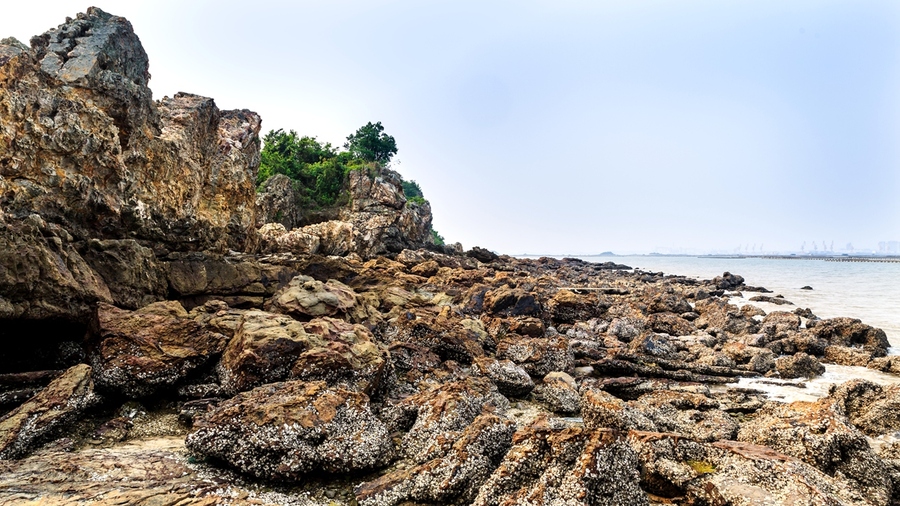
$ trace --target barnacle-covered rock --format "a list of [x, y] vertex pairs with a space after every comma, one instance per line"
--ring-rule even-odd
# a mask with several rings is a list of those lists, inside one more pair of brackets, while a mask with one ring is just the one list
[[873, 452], [864, 434], [852, 425], [846, 414], [844, 406], [840, 399], [824, 398], [816, 402], [797, 401], [789, 404], [770, 403], [758, 411], [754, 419], [741, 425], [737, 436], [738, 440], [767, 446], [777, 451], [797, 458], [832, 476], [839, 475], [852, 482], [855, 489], [862, 491], [873, 504], [888, 504], [892, 486], [884, 464]]
[[580, 410], [580, 395], [576, 384], [574, 378], [563, 372], [551, 372], [545, 376], [540, 384], [536, 386], [533, 392], [533, 396], [535, 400], [543, 405], [549, 410], [556, 413], [569, 415], [578, 413]]
[[269, 480], [299, 480], [311, 472], [343, 473], [377, 468], [385, 465], [394, 457], [393, 445], [386, 426], [371, 413], [367, 395], [339, 387], [330, 387], [324, 382], [289, 381], [269, 384], [241, 394], [221, 403], [209, 413], [194, 422], [195, 429], [187, 436], [186, 445], [192, 452], [221, 459], [246, 473]]
[[428, 502], [444, 504], [454, 502], [468, 503], [473, 499], [480, 487], [497, 466], [509, 448], [515, 427], [512, 422], [492, 413], [485, 413], [477, 417], [460, 435], [446, 454], [414, 467], [390, 473], [369, 482], [364, 483], [355, 489], [356, 499], [361, 506], [392, 506], [404, 501]]
[[119, 309], [109, 304], [99, 303], [93, 325], [87, 340], [89, 360], [93, 367], [98, 388], [135, 397], [149, 395], [171, 387], [197, 368], [205, 364], [224, 350], [228, 337], [211, 331], [189, 318], [181, 307], [184, 317], [155, 314], [152, 309], [145, 311], [130, 311]]
[[461, 380], [434, 386], [405, 399], [399, 408], [411, 412], [413, 423], [403, 438], [401, 445], [403, 455], [415, 462], [422, 463], [446, 453], [463, 432], [484, 410], [502, 413], [508, 408], [508, 402], [497, 390], [493, 383], [486, 378], [469, 377]]
[[490, 506], [526, 504], [609, 505], [625, 504], [637, 506], [649, 504], [647, 495], [640, 487], [641, 470], [637, 454], [625, 440], [624, 433], [604, 429], [593, 430], [575, 427], [563, 429], [551, 428], [543, 419], [514, 433], [512, 446], [499, 466], [481, 488], [473, 503], [477, 506]]
[[0, 459], [20, 458], [30, 451], [46, 437], [66, 424], [78, 419], [87, 408], [97, 400], [93, 390], [93, 383], [91, 379], [91, 367], [81, 364], [71, 368], [53, 381], [30, 400], [0, 418]]
[[219, 375], [226, 390], [233, 392], [248, 390], [262, 384], [292, 378], [326, 381], [330, 384], [341, 383], [370, 393], [380, 383], [388, 357], [388, 351], [375, 342], [370, 332], [364, 326], [326, 317], [303, 323], [285, 316], [261, 311], [248, 311], [243, 314], [218, 366]]
[[534, 382], [524, 369], [509, 360], [498, 360], [487, 357], [475, 359], [472, 366], [474, 374], [485, 376], [495, 383], [499, 392], [507, 396], [518, 397], [526, 395], [534, 389]]
[[532, 376], [542, 377], [551, 372], [557, 371], [564, 372], [570, 368], [574, 360], [572, 352], [569, 348], [568, 338], [557, 336], [549, 338], [525, 338], [520, 336], [508, 335], [497, 346], [496, 355], [498, 359], [508, 359], [521, 367]]

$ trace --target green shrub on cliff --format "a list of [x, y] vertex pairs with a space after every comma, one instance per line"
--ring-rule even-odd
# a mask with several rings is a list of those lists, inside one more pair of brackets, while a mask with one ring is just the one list
[[260, 168], [258, 174], [257, 183], [260, 184], [273, 175], [278, 174], [283, 174], [295, 180], [304, 180], [304, 168], [309, 165], [335, 158], [337, 154], [330, 144], [321, 145], [314, 137], [299, 137], [297, 133], [292, 130], [286, 133], [281, 129], [268, 132], [263, 138], [264, 146], [261, 152]]
[[353, 156], [359, 159], [372, 162], [377, 162], [383, 165], [387, 165], [392, 157], [397, 153], [397, 148], [395, 140], [392, 136], [385, 134], [381, 122], [374, 123], [369, 122], [361, 127], [353, 134], [347, 137], [347, 142], [344, 146]]
[[[272, 130], [264, 136], [257, 185], [261, 186], [267, 179], [276, 174], [287, 175], [294, 183], [294, 187], [302, 204], [317, 207], [331, 206], [339, 201], [349, 170], [366, 169], [372, 175], [388, 164], [397, 151], [396, 141], [392, 136], [385, 134], [381, 122], [369, 122], [347, 137], [344, 151], [339, 151], [329, 143], [321, 143], [315, 137], [299, 136], [296, 131]], [[418, 193], [413, 195], [423, 198], [419, 185], [411, 183]]]
[[408, 199], [414, 198], [415, 197], [424, 198], [424, 195], [420, 187], [416, 181], [412, 180], [409, 181], [403, 180], [402, 185], [405, 197]]
[[348, 165], [354, 160], [345, 153], [340, 153], [328, 143], [322, 144], [313, 137], [301, 137], [294, 131], [285, 132], [280, 129], [271, 131], [264, 136], [257, 182], [259, 186], [274, 174], [284, 174], [294, 181], [294, 187], [306, 203], [318, 206], [328, 206], [334, 204], [340, 195]]
[[[397, 152], [396, 140], [392, 136], [385, 134], [381, 122], [369, 122], [347, 137], [344, 149], [339, 151], [329, 143], [321, 143], [314, 137], [300, 136], [293, 130], [286, 132], [281, 129], [269, 131], [264, 137], [257, 180], [257, 184], [260, 188], [266, 180], [277, 174], [282, 174], [291, 179], [300, 206], [312, 208], [331, 207], [342, 203], [348, 174], [351, 170], [365, 170], [373, 179]], [[421, 187], [415, 180], [401, 180], [404, 194], [408, 202], [421, 205], [426, 203]], [[444, 245], [444, 239], [432, 229], [432, 234], [435, 244]]]

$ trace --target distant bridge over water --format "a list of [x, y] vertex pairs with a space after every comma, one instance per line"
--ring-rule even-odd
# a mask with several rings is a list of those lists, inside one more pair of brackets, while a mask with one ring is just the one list
[[900, 263], [900, 257], [894, 256], [848, 256], [818, 255], [761, 255], [749, 256], [736, 256], [731, 258], [752, 258], [775, 259], [804, 260], [817, 260], [833, 262], [858, 262], [881, 263]]

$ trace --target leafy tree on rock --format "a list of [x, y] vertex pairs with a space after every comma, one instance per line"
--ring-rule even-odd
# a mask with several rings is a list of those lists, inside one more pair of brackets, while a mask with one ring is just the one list
[[394, 137], [384, 133], [384, 128], [380, 122], [374, 123], [368, 122], [365, 126], [361, 127], [353, 134], [347, 137], [347, 142], [344, 146], [354, 157], [371, 162], [375, 162], [386, 165], [397, 152], [397, 147]]
[[286, 133], [281, 129], [268, 132], [263, 138], [264, 144], [260, 154], [261, 160], [256, 184], [260, 184], [270, 177], [276, 174], [283, 174], [296, 181], [302, 181], [309, 178], [303, 169], [307, 166], [336, 158], [337, 153], [330, 143], [322, 144], [313, 137], [300, 137], [293, 129]]

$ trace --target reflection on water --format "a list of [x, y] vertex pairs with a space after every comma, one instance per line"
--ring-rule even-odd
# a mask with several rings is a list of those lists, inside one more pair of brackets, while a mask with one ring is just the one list
[[861, 379], [868, 380], [881, 385], [900, 384], [900, 376], [888, 374], [863, 367], [825, 364], [826, 372], [821, 376], [808, 380], [781, 380], [770, 378], [741, 378], [738, 382], [726, 385], [730, 387], [749, 388], [766, 392], [771, 399], [786, 402], [801, 401], [814, 401], [819, 398], [827, 396], [831, 386], [855, 379]]

